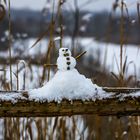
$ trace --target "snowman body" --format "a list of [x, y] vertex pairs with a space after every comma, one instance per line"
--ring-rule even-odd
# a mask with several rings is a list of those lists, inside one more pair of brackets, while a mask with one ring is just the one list
[[70, 50], [67, 48], [60, 48], [59, 51], [59, 56], [57, 60], [57, 64], [58, 70], [63, 71], [71, 70], [75, 68], [76, 64], [76, 62], [75, 58], [72, 57], [71, 54]]

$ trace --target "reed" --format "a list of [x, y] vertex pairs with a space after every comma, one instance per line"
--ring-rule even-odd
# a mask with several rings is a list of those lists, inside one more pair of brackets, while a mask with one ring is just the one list
[[13, 87], [12, 74], [12, 67], [11, 56], [12, 58], [11, 49], [11, 15], [10, 11], [11, 9], [10, 4], [10, 0], [8, 0], [8, 14], [9, 24], [8, 29], [9, 33], [8, 34], [9, 48], [9, 59], [10, 65], [9, 63], [10, 71], [10, 84], [11, 88], [10, 88], [12, 91]]

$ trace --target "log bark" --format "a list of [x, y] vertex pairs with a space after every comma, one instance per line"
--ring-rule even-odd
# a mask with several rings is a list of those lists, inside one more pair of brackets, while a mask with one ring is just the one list
[[[117, 88], [117, 93], [115, 90], [115, 94], [110, 98], [99, 100], [99, 99], [94, 101], [90, 101], [72, 100], [74, 101], [63, 100], [61, 103], [51, 102], [50, 103], [46, 102], [43, 103], [26, 100], [18, 100], [18, 102], [13, 104], [9, 101], [0, 101], [0, 117], [45, 117], [50, 116], [48, 117], [59, 116], [65, 116], [80, 115], [84, 115], [88, 114], [92, 115], [94, 114], [102, 116], [108, 116], [112, 115], [120, 117], [123, 116], [130, 116], [128, 115], [135, 116], [140, 116], [140, 96], [136, 97], [129, 96], [133, 91], [133, 93], [140, 90], [140, 89]], [[123, 91], [125, 90], [128, 96], [124, 97], [124, 93], [122, 93], [122, 89]], [[22, 91], [23, 95], [23, 96], [28, 98], [26, 92]], [[107, 91], [111, 92], [111, 88], [103, 88]], [[0, 93], [1, 94], [6, 94], [6, 90], [5, 93], [1, 92]], [[116, 88], [115, 87], [112, 91], [113, 93]], [[120, 100], [123, 96], [124, 98], [125, 99], [121, 100]], [[16, 92], [12, 91], [11, 94]], [[120, 93], [119, 95], [118, 97], [118, 93]], [[18, 92], [15, 93], [19, 94]]]

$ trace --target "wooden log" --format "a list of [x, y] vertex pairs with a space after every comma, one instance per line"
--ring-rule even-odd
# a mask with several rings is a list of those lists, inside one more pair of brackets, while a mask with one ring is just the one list
[[14, 104], [10, 102], [1, 102], [0, 105], [0, 116], [3, 117], [43, 117], [50, 116], [48, 117], [59, 116], [68, 116], [77, 115], [94, 114], [104, 116], [114, 115], [119, 117], [122, 116], [134, 115], [134, 116], [138, 115], [139, 117], [140, 113], [140, 98], [132, 99], [133, 98], [128, 98], [128, 99], [124, 101], [120, 101], [116, 98], [112, 98], [114, 99], [108, 99], [92, 101], [85, 101], [83, 102], [79, 100], [75, 100], [71, 102], [66, 100], [65, 100], [58, 104], [59, 103], [54, 102], [46, 103], [48, 102], [41, 103], [37, 102], [29, 101], [22, 100]]
[[[0, 117], [45, 117], [50, 116], [48, 117], [59, 116], [63, 116], [82, 115], [90, 114], [92, 115], [94, 114], [102, 116], [109, 116], [111, 115], [120, 117], [123, 116], [129, 116], [127, 115], [136, 116], [140, 116], [140, 96], [136, 97], [128, 96], [131, 94], [132, 94], [128, 89], [124, 89], [129, 92], [124, 97], [124, 93], [121, 92], [122, 88], [120, 88], [120, 93], [121, 93], [118, 97], [119, 88], [117, 88], [117, 94], [115, 94], [110, 98], [100, 100], [98, 99], [94, 101], [90, 101], [72, 100], [74, 101], [63, 100], [61, 103], [51, 102], [50, 103], [46, 102], [43, 103], [31, 101], [28, 100], [27, 92], [21, 91], [20, 93], [12, 91], [11, 90], [11, 94], [15, 93], [18, 94], [22, 94], [27, 99], [19, 100], [18, 101], [18, 102], [13, 104], [12, 102], [8, 101], [0, 101]], [[140, 89], [135, 89], [135, 90], [131, 88], [131, 91], [139, 91]], [[112, 90], [110, 89], [112, 88], [103, 88], [110, 91]], [[1, 94], [8, 94], [5, 92], [6, 93], [0, 92], [0, 93]], [[123, 101], [122, 99], [123, 96]]]
[[140, 91], [140, 88], [134, 88], [120, 87], [103, 87], [103, 91], [104, 90], [107, 92], [111, 92], [120, 94], [121, 93], [130, 93]]

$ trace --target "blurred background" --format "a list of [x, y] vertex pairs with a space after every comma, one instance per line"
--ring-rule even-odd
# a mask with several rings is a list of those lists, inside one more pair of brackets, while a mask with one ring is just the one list
[[[26, 90], [39, 87], [50, 80], [57, 70], [55, 66], [50, 64], [55, 64], [58, 54], [58, 49], [61, 47], [69, 47], [75, 57], [82, 52], [87, 51], [85, 55], [78, 59], [77, 66], [78, 71], [87, 77], [92, 79], [92, 81], [100, 86], [118, 87], [140, 87], [140, 54], [139, 50], [140, 40], [140, 1], [136, 0], [70, 0], [26, 0], [22, 1], [16, 0], [0, 0], [0, 86], [1, 90]], [[136, 140], [140, 139], [140, 117], [111, 117], [113, 116], [103, 117], [92, 115], [86, 115], [82, 116], [62, 117], [31, 118], [0, 118], [0, 139], [4, 139], [17, 140], [21, 139], [30, 140], [48, 140], [46, 139], [70, 140]]]

